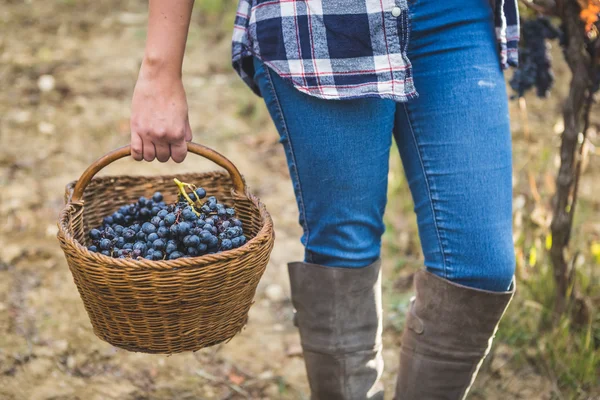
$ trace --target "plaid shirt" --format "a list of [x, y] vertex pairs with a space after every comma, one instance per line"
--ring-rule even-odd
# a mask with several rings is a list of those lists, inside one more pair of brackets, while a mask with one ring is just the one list
[[[410, 28], [407, 0], [240, 0], [236, 16], [232, 44], [232, 63], [238, 74], [256, 93], [260, 94], [254, 81], [252, 56], [256, 56], [281, 77], [290, 81], [299, 91], [324, 99], [347, 99], [367, 97], [387, 98], [402, 102], [417, 96], [412, 77], [411, 64], [406, 54]], [[496, 32], [499, 44], [500, 60], [503, 68], [517, 64], [517, 48], [519, 36], [517, 0], [496, 0]]]

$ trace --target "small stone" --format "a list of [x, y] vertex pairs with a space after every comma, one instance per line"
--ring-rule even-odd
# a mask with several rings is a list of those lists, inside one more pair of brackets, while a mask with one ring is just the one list
[[16, 123], [21, 124], [28, 122], [31, 118], [31, 112], [26, 110], [21, 110], [14, 113], [12, 118]]
[[256, 379], [265, 380], [273, 379], [275, 375], [274, 375], [273, 371], [267, 370], [258, 375]]
[[38, 358], [33, 360], [26, 364], [26, 370], [34, 376], [40, 377], [45, 376], [48, 371], [55, 367], [54, 363], [50, 360], [46, 358]]
[[57, 235], [58, 231], [58, 226], [55, 224], [49, 224], [46, 229], [46, 235], [50, 237], [53, 237]]
[[147, 19], [147, 15], [143, 13], [138, 13], [124, 12], [118, 15], [118, 20], [121, 24], [126, 25], [136, 25], [145, 23]]
[[38, 88], [43, 92], [48, 92], [52, 91], [55, 87], [55, 78], [51, 75], [41, 75], [38, 79]]
[[282, 301], [285, 297], [285, 295], [283, 289], [280, 285], [276, 284], [269, 284], [265, 289], [265, 294], [268, 299], [273, 302], [277, 302]]
[[76, 361], [75, 357], [71, 356], [70, 355], [67, 359], [66, 364], [69, 369], [72, 370], [74, 369], [76, 365]]
[[526, 200], [525, 196], [521, 195], [520, 195], [516, 197], [513, 202], [513, 205], [515, 209], [522, 209], [526, 204]]
[[65, 340], [56, 340], [52, 345], [52, 346], [59, 354], [66, 351], [68, 348], [68, 342]]
[[43, 134], [50, 135], [54, 134], [55, 130], [55, 126], [53, 124], [46, 122], [43, 121], [38, 124], [38, 131]]

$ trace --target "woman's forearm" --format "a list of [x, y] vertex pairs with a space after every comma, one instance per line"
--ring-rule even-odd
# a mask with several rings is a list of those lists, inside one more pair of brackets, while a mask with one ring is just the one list
[[144, 57], [132, 99], [131, 126], [131, 151], [133, 159], [151, 161], [155, 159], [165, 163], [170, 158], [177, 162], [183, 161], [187, 153], [186, 141], [192, 140], [192, 133], [189, 121], [187, 101], [181, 77], [183, 59], [193, 3], [193, 0], [150, 0], [147, 39]]
[[149, 0], [149, 13], [147, 38], [142, 69], [142, 73], [153, 75], [157, 74], [175, 76], [180, 77], [193, 4], [193, 0]]

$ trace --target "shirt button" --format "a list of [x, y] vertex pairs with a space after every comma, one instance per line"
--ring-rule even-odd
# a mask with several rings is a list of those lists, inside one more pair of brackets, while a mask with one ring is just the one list
[[391, 14], [395, 17], [399, 17], [401, 13], [401, 9], [398, 7], [394, 7], [393, 9], [392, 7]]

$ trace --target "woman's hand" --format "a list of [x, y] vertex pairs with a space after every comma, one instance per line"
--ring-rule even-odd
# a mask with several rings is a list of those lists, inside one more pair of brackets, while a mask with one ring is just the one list
[[160, 162], [166, 162], [170, 158], [179, 163], [185, 159], [187, 152], [186, 142], [192, 140], [192, 134], [189, 122], [186, 95], [180, 76], [162, 71], [160, 67], [151, 66], [149, 62], [144, 61], [134, 90], [131, 115], [131, 147], [132, 157], [137, 160], [153, 161], [156, 157]]
[[151, 161], [155, 159], [165, 163], [170, 157], [176, 162], [183, 162], [187, 153], [186, 141], [191, 141], [192, 137], [188, 116], [188, 109], [185, 91], [182, 82], [182, 65], [193, 4], [193, 0], [149, 0], [149, 8], [148, 27], [145, 54], [133, 95], [130, 124], [131, 130], [131, 151], [133, 159]]

